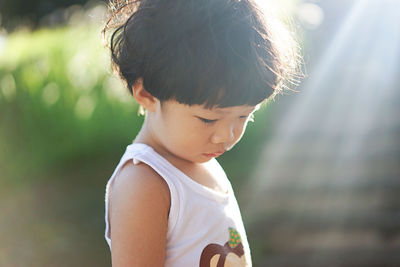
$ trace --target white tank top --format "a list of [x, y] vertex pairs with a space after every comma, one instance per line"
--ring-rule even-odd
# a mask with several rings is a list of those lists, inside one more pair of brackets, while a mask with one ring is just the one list
[[171, 206], [168, 221], [165, 267], [212, 266], [251, 266], [251, 255], [239, 208], [231, 185], [219, 163], [214, 158], [207, 163], [218, 175], [221, 183], [228, 189], [227, 193], [219, 192], [194, 181], [146, 144], [135, 143], [128, 146], [106, 186], [105, 201], [105, 238], [111, 250], [111, 241], [108, 215], [110, 195], [112, 191], [113, 182], [118, 175], [119, 170], [127, 161], [132, 160], [134, 164], [142, 162], [153, 168], [167, 183], [170, 191]]

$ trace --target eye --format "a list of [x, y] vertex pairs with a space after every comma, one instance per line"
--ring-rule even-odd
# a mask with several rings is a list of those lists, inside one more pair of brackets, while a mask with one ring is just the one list
[[248, 121], [253, 122], [254, 122], [254, 114], [253, 113], [248, 116], [240, 116], [240, 119], [247, 119], [248, 117]]
[[202, 122], [208, 124], [212, 124], [218, 120], [212, 120], [199, 117], [198, 117]]

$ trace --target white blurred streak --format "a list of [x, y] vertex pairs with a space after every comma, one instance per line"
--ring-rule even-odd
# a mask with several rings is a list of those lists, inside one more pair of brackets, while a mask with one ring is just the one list
[[[249, 199], [243, 211], [251, 220], [264, 208], [268, 194], [280, 186], [292, 183], [293, 187], [311, 188], [321, 183], [344, 184], [356, 183], [365, 171], [362, 150], [364, 146], [369, 146], [364, 137], [373, 129], [379, 127], [384, 115], [382, 108], [387, 100], [393, 95], [394, 81], [399, 71], [400, 30], [399, 32], [400, 18], [397, 13], [400, 8], [400, 1], [376, 1], [361, 0], [355, 1], [352, 8], [320, 60], [310, 72], [309, 77], [300, 93], [294, 96], [297, 100], [281, 118], [265, 148], [257, 168], [248, 184], [247, 193]], [[304, 153], [305, 164], [298, 169], [295, 178], [288, 169], [292, 168], [289, 153], [297, 153]], [[310, 134], [306, 131], [315, 134], [314, 141], [310, 147], [304, 147], [296, 140], [303, 134]], [[320, 166], [319, 161], [327, 153], [333, 153], [334, 159], [328, 166]], [[331, 76], [337, 74], [341, 67], [345, 69], [335, 81], [335, 86], [325, 83], [332, 80]], [[334, 180], [326, 181], [320, 176], [325, 167]], [[356, 160], [359, 166], [350, 166], [348, 159]], [[318, 114], [321, 110], [327, 111], [323, 114]]]
[[311, 71], [312, 79], [308, 80], [305, 86], [308, 89], [303, 91], [297, 96], [298, 100], [286, 113], [279, 124], [266, 148], [264, 153], [261, 157], [260, 163], [254, 176], [258, 180], [250, 182], [253, 199], [249, 203], [250, 207], [254, 206], [257, 196], [277, 182], [276, 179], [281, 177], [277, 174], [283, 170], [275, 167], [281, 164], [290, 144], [289, 140], [295, 135], [295, 129], [301, 129], [301, 124], [310, 123], [307, 119], [310, 104], [315, 101], [316, 96], [315, 91], [324, 84], [324, 79], [329, 73], [330, 68], [335, 62], [336, 56], [343, 47], [347, 38], [349, 37], [355, 25], [354, 22], [360, 15], [359, 11], [363, 6], [365, 2], [359, 2], [354, 6], [347, 19], [343, 24], [332, 43], [317, 66]]

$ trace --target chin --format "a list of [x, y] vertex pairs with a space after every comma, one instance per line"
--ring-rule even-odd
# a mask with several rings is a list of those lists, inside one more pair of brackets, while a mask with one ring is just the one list
[[185, 159], [189, 162], [194, 163], [196, 164], [197, 162], [198, 164], [200, 163], [204, 163], [209, 161], [213, 158], [201, 157], [197, 157], [199, 158], [189, 159]]
[[203, 163], [207, 162], [211, 160], [211, 158], [207, 158], [209, 159], [205, 159], [197, 161], [195, 162], [197, 163]]
[[197, 164], [205, 163], [211, 160], [212, 159], [211, 157], [207, 157], [203, 155], [201, 155], [190, 157], [186, 157], [177, 155], [180, 159], [186, 161], [190, 163]]

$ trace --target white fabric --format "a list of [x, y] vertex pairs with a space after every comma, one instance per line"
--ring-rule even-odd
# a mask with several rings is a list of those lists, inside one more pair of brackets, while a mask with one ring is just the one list
[[[132, 160], [134, 164], [142, 162], [150, 166], [165, 180], [169, 187], [171, 198], [171, 203], [168, 223], [165, 267], [216, 266], [218, 260], [223, 260], [225, 266], [251, 266], [251, 259], [249, 247], [239, 208], [231, 185], [219, 163], [214, 158], [206, 163], [219, 175], [220, 181], [229, 189], [227, 193], [218, 192], [200, 184], [191, 179], [156, 152], [149, 145], [135, 143], [128, 146], [125, 152], [106, 186], [105, 203], [105, 238], [111, 250], [111, 242], [108, 212], [113, 183], [116, 178], [120, 169], [127, 161]], [[234, 248], [243, 245], [244, 255], [240, 256], [230, 252], [230, 248]], [[203, 257], [203, 264], [200, 264], [200, 257]], [[235, 235], [240, 237], [235, 243]], [[212, 243], [207, 250], [203, 249]]]

